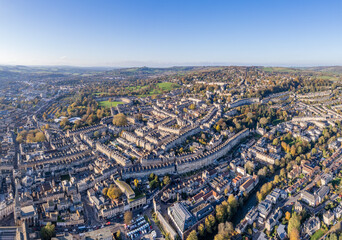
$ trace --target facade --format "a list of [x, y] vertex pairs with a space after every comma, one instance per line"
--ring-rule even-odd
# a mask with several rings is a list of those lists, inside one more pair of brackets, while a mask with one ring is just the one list
[[196, 220], [192, 213], [181, 203], [176, 202], [173, 206], [172, 206], [168, 208], [168, 215], [175, 225], [180, 236], [182, 236], [185, 231], [196, 223]]

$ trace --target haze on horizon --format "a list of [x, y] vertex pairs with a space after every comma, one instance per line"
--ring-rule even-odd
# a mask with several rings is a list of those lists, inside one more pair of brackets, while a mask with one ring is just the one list
[[70, 1], [66, 0], [52, 1], [36, 0], [32, 1], [20, 0], [0, 0], [0, 64], [11, 65], [56, 65], [124, 67], [133, 66], [150, 66], [155, 67], [181, 65], [270, 65], [287, 66], [342, 65], [342, 13], [342, 1], [337, 0], [325, 1], [266, 0], [256, 1], [249, 0], [241, 1], [159, 1], [155, 0], [145, 1], [96, 1], [80, 0]]

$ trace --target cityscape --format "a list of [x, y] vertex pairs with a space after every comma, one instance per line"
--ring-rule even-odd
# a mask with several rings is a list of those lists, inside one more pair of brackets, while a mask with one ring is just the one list
[[[297, 240], [342, 239], [342, 60], [341, 35], [334, 35], [341, 25], [341, 2], [318, 3], [313, 1], [303, 16], [293, 15], [299, 21], [297, 25], [289, 21], [285, 27], [300, 29], [305, 22], [308, 32], [298, 34], [298, 44], [291, 38], [279, 40], [284, 48], [274, 52], [270, 42], [261, 43], [257, 32], [250, 46], [242, 36], [239, 43], [227, 36], [227, 42], [207, 38], [196, 41], [197, 28], [205, 29], [216, 20], [218, 25], [212, 27], [213, 38], [225, 33], [213, 33], [233, 17], [232, 8], [242, 14], [267, 11], [265, 1], [256, 6], [252, 1], [242, 11], [240, 3], [191, 3], [149, 1], [136, 3], [77, 1], [28, 2], [0, 0], [0, 26], [5, 32], [0, 45], [0, 240], [92, 240], [249, 240]], [[304, 50], [303, 37], [313, 37], [312, 27], [324, 30], [319, 21], [309, 22], [302, 19], [325, 9], [332, 10], [323, 18], [332, 20], [331, 45], [334, 50], [321, 55], [317, 51], [305, 58], [295, 54]], [[285, 3], [281, 1], [270, 7], [275, 22], [282, 23]], [[251, 19], [243, 19], [230, 29], [234, 33], [255, 29]], [[69, 33], [67, 41], [58, 37], [61, 29]], [[265, 47], [265, 55], [249, 50]], [[206, 23], [195, 12], [208, 14]], [[180, 39], [164, 40], [177, 32]], [[318, 37], [307, 43], [308, 49], [318, 41]], [[33, 33], [22, 38], [23, 28]], [[193, 46], [187, 45], [192, 33]], [[299, 2], [295, 11], [304, 7]], [[320, 51], [330, 47], [321, 45]], [[282, 30], [274, 29], [275, 36]], [[259, 29], [265, 34], [270, 30]], [[35, 15], [39, 9], [43, 15]], [[247, 48], [248, 56], [241, 48]], [[262, 17], [254, 23], [263, 22]]]

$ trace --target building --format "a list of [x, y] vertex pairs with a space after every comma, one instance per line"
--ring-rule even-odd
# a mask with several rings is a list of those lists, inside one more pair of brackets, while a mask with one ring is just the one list
[[272, 209], [272, 202], [268, 200], [263, 200], [265, 201], [260, 202], [258, 206], [259, 214], [262, 218], [266, 219], [267, 218], [269, 214]]
[[326, 225], [331, 225], [333, 222], [335, 218], [335, 216], [333, 212], [329, 210], [327, 211], [323, 214], [323, 220]]
[[281, 240], [283, 240], [287, 238], [287, 231], [285, 229], [285, 225], [281, 224], [280, 224], [277, 229], [277, 234], [280, 239]]
[[172, 206], [168, 208], [168, 214], [174, 224], [175, 225], [180, 236], [182, 236], [185, 231], [196, 223], [196, 220], [192, 213], [181, 203], [177, 202]]
[[320, 226], [320, 221], [318, 217], [314, 217], [314, 216], [310, 218], [304, 225], [304, 232], [310, 236], [318, 230], [320, 229], [321, 225]]
[[313, 194], [306, 191], [302, 192], [301, 195], [302, 200], [311, 206], [315, 207], [316, 206], [320, 204], [324, 201], [325, 195], [326, 197], [330, 190], [331, 189], [327, 186], [322, 186], [317, 192], [313, 193]]

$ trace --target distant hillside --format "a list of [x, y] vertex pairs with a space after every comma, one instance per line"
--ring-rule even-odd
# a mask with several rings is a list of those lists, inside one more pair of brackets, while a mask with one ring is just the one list
[[341, 74], [342, 72], [342, 66], [319, 66], [317, 67], [309, 67], [303, 68], [301, 69], [306, 70], [318, 72], [323, 72], [336, 73]]
[[108, 74], [112, 74], [118, 76], [118, 75], [123, 76], [130, 76], [145, 77], [161, 75], [166, 75], [178, 73], [183, 73], [191, 71], [196, 70], [202, 69], [204, 67], [194, 67], [188, 66], [190, 67], [180, 67], [160, 68], [139, 67], [133, 68], [125, 68], [117, 69], [105, 72]]

